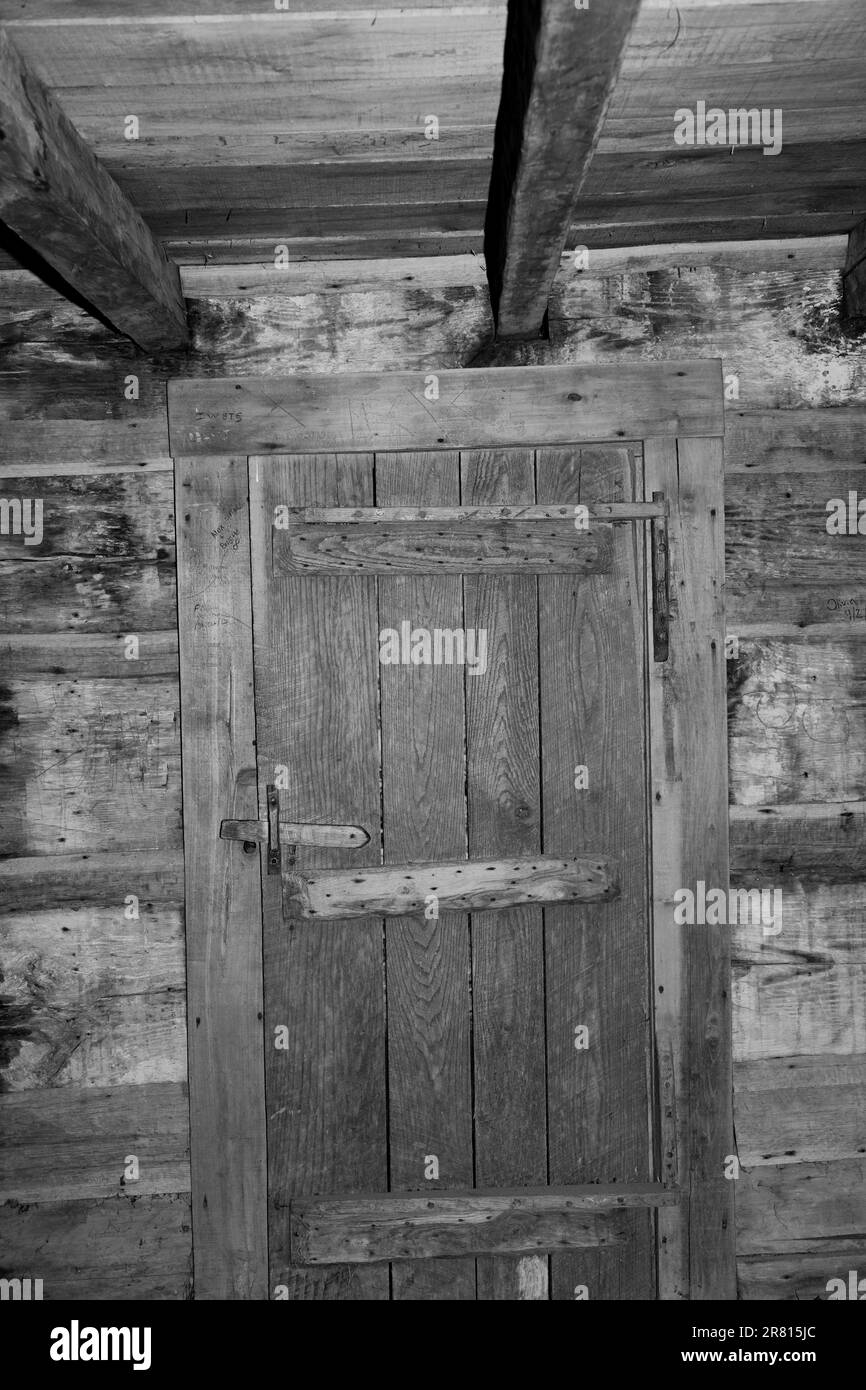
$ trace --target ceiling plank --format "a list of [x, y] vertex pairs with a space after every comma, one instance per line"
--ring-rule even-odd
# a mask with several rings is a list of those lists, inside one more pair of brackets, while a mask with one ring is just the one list
[[132, 205], [80, 136], [44, 85], [30, 72], [4, 32], [0, 35], [0, 218], [17, 238], [91, 307], [140, 346], [151, 351], [174, 349], [186, 343], [188, 330], [179, 274]]
[[541, 334], [552, 286], [569, 229], [573, 207], [592, 158], [629, 35], [639, 7], [639, 0], [608, 0], [577, 9], [573, 0], [510, 0], [505, 44], [504, 69], [485, 231], [485, 255], [497, 335], [501, 338], [530, 338]]

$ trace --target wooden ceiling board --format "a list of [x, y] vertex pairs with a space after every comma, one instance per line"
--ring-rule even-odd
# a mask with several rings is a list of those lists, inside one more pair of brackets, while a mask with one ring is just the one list
[[[415, 0], [381, 8], [351, 0], [291, 0], [291, 11], [276, 11], [263, 0], [181, 0], [181, 15], [165, 0], [139, 0], [132, 16], [118, 0], [0, 0], [0, 16], [23, 55], [55, 91], [65, 110], [156, 233], [181, 257], [268, 258], [282, 241], [300, 256], [386, 256], [481, 248], [500, 84], [506, 1], [477, 5]], [[644, 0], [576, 214], [569, 244], [606, 245], [847, 231], [866, 216], [866, 7], [858, 0], [679, 0]], [[674, 140], [674, 112], [699, 100], [722, 107], [755, 106], [783, 109], [783, 149], [773, 158], [754, 148], [679, 147]], [[124, 139], [124, 119], [132, 113], [139, 117], [140, 139]], [[425, 120], [433, 113], [440, 121], [439, 140], [425, 139]]]

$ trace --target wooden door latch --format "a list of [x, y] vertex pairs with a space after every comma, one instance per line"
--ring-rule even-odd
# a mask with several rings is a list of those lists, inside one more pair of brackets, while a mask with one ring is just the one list
[[364, 828], [356, 825], [318, 824], [280, 821], [279, 791], [274, 784], [268, 784], [266, 790], [267, 820], [223, 820], [220, 826], [220, 838], [242, 842], [244, 853], [254, 853], [257, 844], [267, 844], [267, 871], [269, 875], [280, 875], [284, 867], [290, 869], [294, 867], [298, 844], [325, 847], [360, 848], [369, 843], [370, 835]]

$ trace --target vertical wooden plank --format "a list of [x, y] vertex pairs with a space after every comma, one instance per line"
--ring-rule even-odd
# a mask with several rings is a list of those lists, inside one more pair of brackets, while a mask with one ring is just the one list
[[[413, 1191], [434, 1187], [450, 1189], [473, 1185], [469, 920], [464, 914], [446, 913], [437, 920], [419, 915], [389, 921], [386, 930], [391, 1187]], [[381, 672], [384, 862], [464, 857], [466, 853], [464, 673], [460, 666], [382, 665]], [[461, 576], [399, 576], [379, 579], [379, 627], [398, 630], [405, 620], [415, 628], [458, 628], [464, 625]], [[376, 462], [376, 505], [443, 505], [459, 503], [459, 457], [447, 454], [378, 454]], [[394, 1300], [471, 1300], [476, 1297], [475, 1262], [470, 1259], [410, 1261], [392, 1268], [392, 1289]], [[424, 1174], [434, 1156], [438, 1164], [438, 1179], [427, 1179]]]
[[[651, 1178], [648, 960], [644, 574], [642, 529], [615, 527], [615, 569], [607, 576], [539, 578], [539, 631], [544, 849], [546, 853], [603, 852], [621, 864], [621, 896], [613, 902], [595, 907], [562, 906], [545, 911], [550, 1183], [643, 1180]], [[614, 1251], [556, 1255], [551, 1262], [551, 1296], [556, 1300], [654, 1298], [654, 1226], [649, 1213], [635, 1213], [627, 1258]], [[633, 462], [627, 450], [609, 448], [538, 451], [537, 490], [539, 503], [631, 500], [634, 496]], [[587, 768], [588, 787], [578, 790], [579, 768]], [[582, 1048], [577, 1028], [589, 1030]]]
[[[389, 1297], [387, 1266], [289, 1269], [288, 1204], [293, 1194], [386, 1189], [387, 1178], [385, 1018], [381, 918], [329, 923], [283, 922], [279, 876], [264, 876], [265, 938], [265, 1018], [272, 1288], [291, 1299], [381, 1300]], [[281, 781], [280, 799], [285, 819], [360, 824], [371, 833], [364, 850], [298, 849], [298, 869], [379, 864], [381, 860], [375, 578], [363, 576], [290, 578], [272, 571], [273, 508], [280, 505], [370, 505], [374, 499], [372, 455], [250, 459], [253, 546], [255, 646], [260, 782]], [[286, 1047], [276, 1048], [278, 1028], [287, 1028]]]
[[655, 1026], [661, 1114], [661, 1180], [681, 1183], [688, 1196], [680, 1211], [659, 1212], [659, 1283], [662, 1298], [727, 1299], [736, 1297], [733, 1209], [734, 1183], [723, 1177], [725, 1155], [733, 1154], [729, 926], [678, 926], [673, 923], [673, 893], [702, 881], [709, 887], [729, 888], [724, 596], [723, 447], [720, 439], [645, 442], [646, 491], [663, 490], [671, 505], [669, 526], [671, 614], [669, 661], [650, 665], [650, 700]]
[[261, 1021], [262, 1009], [261, 901], [257, 861], [217, 835], [221, 818], [256, 816], [256, 779], [247, 469], [244, 458], [176, 460], [177, 553], [184, 829], [192, 1206], [196, 1299], [267, 1298], [266, 1143]]
[[[472, 952], [476, 1183], [482, 1187], [542, 1185], [547, 1181], [543, 915], [540, 907], [518, 907], [507, 911], [478, 913], [471, 916]], [[540, 850], [540, 808], [537, 581], [533, 575], [466, 575], [464, 582], [465, 627], [487, 630], [487, 672], [466, 680], [469, 856], [529, 855]], [[463, 454], [461, 459], [463, 505], [532, 503], [535, 499], [534, 456], [529, 450]], [[548, 1258], [486, 1258], [476, 1261], [479, 1300], [539, 1300], [548, 1298]]]

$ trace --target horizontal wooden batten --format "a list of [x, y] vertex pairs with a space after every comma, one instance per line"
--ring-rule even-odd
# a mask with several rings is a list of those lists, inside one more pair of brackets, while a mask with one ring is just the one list
[[287, 915], [340, 920], [371, 915], [397, 916], [423, 910], [430, 895], [437, 897], [440, 911], [484, 911], [532, 902], [596, 902], [615, 898], [619, 891], [617, 876], [609, 861], [588, 857], [569, 859], [535, 855], [531, 858], [407, 864], [357, 870], [327, 870], [311, 874], [287, 876], [284, 881], [284, 905]]
[[573, 524], [579, 511], [588, 521], [631, 522], [669, 516], [669, 509], [665, 501], [648, 502], [608, 503], [553, 505], [444, 507], [286, 508], [289, 519], [312, 525], [331, 525], [368, 522], [394, 523], [403, 522], [448, 523], [567, 520]]
[[347, 1264], [462, 1256], [551, 1252], [567, 1248], [592, 1248], [625, 1242], [629, 1229], [622, 1216], [630, 1211], [677, 1204], [679, 1192], [653, 1184], [616, 1184], [487, 1191], [404, 1193], [293, 1198], [290, 1210], [291, 1257], [294, 1265]]
[[290, 575], [357, 573], [377, 574], [558, 573], [607, 574], [613, 566], [613, 537], [610, 523], [596, 523], [589, 529], [576, 529], [573, 514], [570, 520], [485, 519], [453, 521], [363, 519], [350, 522], [305, 525], [299, 518], [285, 529], [273, 528], [273, 561], [275, 569]]
[[171, 450], [174, 456], [350, 452], [557, 445], [663, 437], [723, 436], [724, 418], [719, 359], [655, 363], [619, 363], [614, 367], [510, 367], [434, 372], [437, 397], [429, 400], [430, 372], [295, 375], [287, 377], [169, 380], [168, 389]]

